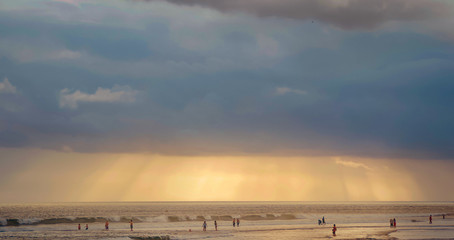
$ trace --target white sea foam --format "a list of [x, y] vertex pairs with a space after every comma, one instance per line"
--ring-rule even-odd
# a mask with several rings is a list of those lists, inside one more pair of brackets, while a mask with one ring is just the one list
[[39, 222], [43, 220], [40, 218], [27, 218], [25, 219], [18, 219], [18, 223], [21, 224], [27, 225], [32, 224], [38, 223]]
[[196, 220], [197, 218], [197, 216], [193, 215], [187, 217], [191, 220]]
[[146, 218], [146, 221], [149, 222], [168, 222], [168, 216], [164, 215], [159, 215], [161, 216], [150, 217]]
[[120, 222], [121, 221], [121, 217], [119, 216], [111, 216], [107, 218], [109, 221], [114, 222]]

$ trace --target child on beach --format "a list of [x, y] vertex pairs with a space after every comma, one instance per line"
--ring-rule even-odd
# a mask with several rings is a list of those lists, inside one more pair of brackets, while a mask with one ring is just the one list
[[107, 220], [105, 224], [105, 229], [108, 230], [109, 228], [109, 222]]
[[130, 223], [130, 228], [132, 232], [133, 230], [133, 221], [131, 218]]
[[79, 222], [78, 226], [78, 230], [81, 230], [81, 226]]
[[240, 223], [240, 221], [238, 217], [236, 221], [237, 223], [237, 227], [239, 227]]
[[86, 230], [88, 230], [88, 224], [86, 224], [85, 229]]
[[203, 231], [206, 231], [207, 224], [205, 220], [203, 223]]
[[233, 227], [235, 227], [235, 218], [233, 218]]
[[334, 223], [332, 231], [334, 237], [335, 235], [336, 237], [336, 233], [337, 229], [335, 224]]
[[432, 215], [430, 215], [429, 219], [429, 223], [432, 224]]
[[217, 231], [217, 223], [215, 219], [214, 223], [215, 227], [215, 231]]

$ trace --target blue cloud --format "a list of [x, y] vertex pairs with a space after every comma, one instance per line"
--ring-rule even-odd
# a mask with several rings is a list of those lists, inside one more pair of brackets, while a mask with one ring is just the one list
[[[454, 44], [435, 35], [414, 31], [405, 24], [372, 31], [344, 31], [319, 23], [310, 23], [278, 18], [261, 20], [245, 15], [224, 15], [205, 9], [189, 9], [192, 23], [184, 25], [177, 13], [182, 6], [166, 5], [170, 15], [158, 17], [127, 2], [120, 2], [121, 9], [114, 9], [120, 19], [128, 19], [128, 24], [116, 26], [101, 18], [96, 23], [60, 21], [54, 16], [21, 15], [0, 11], [0, 31], [5, 33], [0, 39], [0, 78], [7, 77], [21, 95], [0, 95], [1, 103], [15, 103], [16, 113], [3, 108], [0, 117], [1, 145], [11, 147], [35, 147], [59, 149], [66, 145], [80, 152], [113, 151], [129, 152], [148, 151], [165, 154], [320, 154], [343, 154], [359, 156], [386, 156], [440, 158], [452, 158], [454, 153], [451, 149], [454, 139], [452, 125], [454, 113], [449, 104], [454, 101], [452, 78], [454, 74]], [[127, 86], [128, 92], [140, 91], [131, 102], [112, 95], [114, 85]], [[90, 15], [113, 9], [101, 4], [96, 7], [89, 5], [76, 9], [61, 10]], [[72, 108], [61, 107], [63, 90], [70, 101]], [[99, 88], [110, 92], [101, 98], [95, 96]], [[139, 6], [156, 7], [156, 2]], [[210, 17], [194, 14], [201, 10]]]

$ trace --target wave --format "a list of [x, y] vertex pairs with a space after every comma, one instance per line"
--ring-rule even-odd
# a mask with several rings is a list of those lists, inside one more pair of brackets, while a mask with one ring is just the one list
[[240, 220], [256, 221], [259, 220], [288, 220], [304, 218], [303, 216], [290, 214], [262, 214], [260, 215], [223, 215], [191, 216], [180, 216], [166, 215], [143, 217], [121, 217], [117, 216], [111, 217], [74, 217], [54, 218], [40, 219], [36, 218], [26, 219], [17, 219], [13, 218], [7, 219], [0, 219], [0, 226], [12, 226], [29, 225], [50, 224], [79, 223], [83, 224], [90, 223], [94, 223], [98, 222], [103, 223], [107, 221], [112, 222], [123, 222], [128, 223], [132, 219], [134, 223], [145, 222], [172, 222], [195, 221], [231, 221], [235, 218], [240, 218]]

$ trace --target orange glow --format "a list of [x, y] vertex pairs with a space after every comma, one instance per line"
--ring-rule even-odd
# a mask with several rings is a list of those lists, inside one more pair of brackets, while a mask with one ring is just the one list
[[[270, 201], [284, 200], [305, 201], [369, 201], [453, 199], [454, 193], [439, 188], [438, 192], [433, 192], [432, 185], [449, 187], [452, 177], [450, 173], [454, 167], [452, 163], [439, 161], [400, 160], [399, 163], [385, 159], [364, 159], [334, 156], [330, 157], [274, 157], [252, 156], [206, 156], [200, 157], [178, 156], [161, 156], [145, 154], [88, 154], [32, 150], [27, 153], [22, 152], [10, 153], [7, 157], [29, 159], [23, 166], [11, 175], [7, 184], [0, 185], [0, 190], [9, 197], [1, 201], [16, 201], [21, 198], [25, 201], [171, 201], [220, 200], [233, 201], [237, 200]], [[422, 178], [430, 167], [438, 169], [445, 178]], [[431, 183], [421, 184], [426, 181]], [[407, 164], [411, 162], [419, 164]]]

